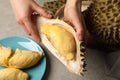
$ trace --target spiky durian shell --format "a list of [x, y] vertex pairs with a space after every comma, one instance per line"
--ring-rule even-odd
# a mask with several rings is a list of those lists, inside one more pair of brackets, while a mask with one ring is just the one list
[[[56, 18], [56, 11], [57, 11], [62, 7], [60, 6], [64, 6], [66, 2], [66, 0], [54, 0], [56, 1], [52, 1], [44, 2], [43, 8], [47, 10], [48, 11], [50, 11], [53, 15], [54, 18]], [[93, 1], [91, 0], [81, 0], [83, 1]], [[86, 3], [87, 2], [85, 2], [85, 3]], [[63, 9], [64, 11], [64, 8]], [[55, 15], [55, 16], [54, 17], [54, 15]]]
[[66, 0], [56, 0], [54, 1], [44, 2], [43, 8], [44, 8], [48, 11], [49, 11], [54, 15], [58, 9], [66, 3]]
[[120, 0], [96, 0], [95, 2], [94, 0], [94, 4], [93, 2], [88, 9], [84, 12], [85, 14], [85, 20], [87, 27], [88, 31], [92, 34], [91, 35], [95, 36], [93, 37], [96, 38], [97, 42], [101, 44], [98, 45], [103, 47], [101, 48], [115, 49], [120, 48]]

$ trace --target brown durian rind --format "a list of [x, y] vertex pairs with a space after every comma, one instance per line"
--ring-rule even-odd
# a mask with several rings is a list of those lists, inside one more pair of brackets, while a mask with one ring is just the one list
[[86, 26], [91, 35], [95, 38], [99, 46], [98, 47], [105, 51], [107, 50], [108, 51], [112, 51], [118, 49], [120, 49], [120, 13], [119, 15], [120, 11], [120, 1], [118, 0], [95, 0], [84, 13], [85, 15], [84, 14], [85, 21], [87, 26]]
[[68, 69], [69, 70], [74, 73], [78, 74], [82, 74], [84, 70], [84, 66], [83, 68], [84, 64], [84, 55], [83, 57], [84, 54], [85, 53], [80, 51], [81, 47], [80, 49], [80, 45], [82, 42], [83, 41], [79, 41], [76, 36], [75, 30], [72, 28], [74, 27], [72, 27], [68, 24], [61, 20], [57, 19], [47, 19], [43, 17], [38, 17], [37, 20], [37, 26], [41, 28], [42, 26], [42, 25], [49, 24], [57, 24], [64, 25], [62, 27], [66, 29], [68, 31], [74, 36], [76, 44], [76, 49], [77, 51], [75, 59], [76, 58], [75, 60], [67, 60], [62, 56], [59, 54], [58, 49], [57, 51], [48, 39], [46, 35], [41, 32], [41, 29], [40, 30], [41, 34], [40, 34], [42, 41], [43, 45], [58, 59], [65, 65]]

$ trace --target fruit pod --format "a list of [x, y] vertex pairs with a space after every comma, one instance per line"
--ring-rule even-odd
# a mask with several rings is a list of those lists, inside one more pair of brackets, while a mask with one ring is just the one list
[[[40, 34], [42, 41], [43, 45], [58, 59], [66, 66], [68, 70], [76, 74], [83, 74], [83, 73], [85, 70], [85, 60], [84, 56], [85, 52], [85, 47], [83, 47], [83, 41], [79, 41], [77, 37], [76, 38], [76, 34], [75, 31], [73, 27], [67, 23], [61, 20], [57, 19], [47, 19], [43, 17], [38, 17], [37, 20], [37, 25], [39, 28]], [[69, 54], [70, 53], [72, 54]]]

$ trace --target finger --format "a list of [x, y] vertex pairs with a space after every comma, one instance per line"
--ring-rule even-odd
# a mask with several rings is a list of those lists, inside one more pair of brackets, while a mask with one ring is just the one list
[[22, 27], [27, 34], [30, 35], [32, 34], [30, 32], [24, 24], [25, 23], [22, 23]]
[[84, 35], [83, 31], [84, 33], [82, 22], [78, 19], [76, 17], [76, 20], [72, 20], [71, 22], [74, 26], [76, 30], [76, 34], [79, 40], [83, 40], [83, 35]]
[[47, 12], [46, 10], [41, 7], [36, 3], [34, 3], [36, 2], [32, 3], [33, 10], [37, 11], [39, 14], [47, 18], [52, 18], [52, 15]]
[[37, 28], [37, 26], [36, 28], [32, 22], [32, 20], [28, 18], [29, 19], [25, 19], [27, 20], [23, 22], [26, 22], [24, 23], [26, 27], [29, 31], [30, 33], [37, 42], [40, 43], [41, 41]]
[[26, 27], [22, 19], [16, 19], [17, 23], [21, 25], [21, 26], [28, 35], [30, 35], [30, 33], [28, 29]]
[[76, 30], [76, 34], [77, 38], [81, 41], [83, 40], [82, 33], [78, 30]]

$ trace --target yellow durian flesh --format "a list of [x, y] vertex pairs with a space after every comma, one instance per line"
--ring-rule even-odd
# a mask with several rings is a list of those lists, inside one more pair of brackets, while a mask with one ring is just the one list
[[42, 26], [41, 27], [41, 32], [45, 34], [48, 38], [49, 40], [58, 51], [59, 51], [60, 55], [64, 56], [66, 60], [70, 60], [75, 59], [76, 53], [77, 52], [76, 49], [76, 45], [75, 40], [72, 34], [65, 29], [61, 27], [64, 25], [56, 24], [46, 24]]
[[28, 74], [18, 69], [12, 68], [3, 68], [5, 69], [1, 69], [0, 72], [0, 80], [28, 80], [29, 77]]
[[22, 69], [27, 68], [28, 68], [34, 65], [40, 60], [43, 55], [43, 53], [42, 52], [38, 52], [26, 50], [16, 49], [16, 50], [13, 56], [10, 58], [9, 63], [9, 67]]
[[[82, 42], [81, 40], [80, 42], [76, 36], [75, 30], [74, 30], [72, 26], [71, 26], [65, 22], [61, 20], [57, 19], [49, 19], [42, 17], [37, 17], [36, 23], [37, 23], [36, 25], [39, 29], [40, 30], [40, 34], [42, 41], [41, 45], [43, 45], [43, 47], [48, 49], [52, 54], [64, 64], [68, 70], [76, 74], [83, 74], [84, 67], [83, 67], [85, 62], [83, 60], [84, 58], [85, 57], [80, 55], [84, 55], [84, 52], [79, 51], [81, 50], [80, 45]], [[74, 38], [75, 42], [76, 50], [75, 57], [74, 55], [75, 58], [70, 60], [66, 60], [63, 56], [60, 55], [60, 53], [54, 46], [47, 36], [47, 35], [42, 32], [42, 29], [43, 25], [47, 25], [49, 24], [53, 24], [51, 25], [56, 24], [63, 25], [60, 27], [62, 27], [71, 33]], [[64, 47], [61, 45], [66, 43], [64, 42], [59, 45], [62, 47]], [[71, 41], [67, 41], [69, 42], [70, 45], [71, 43]], [[55, 40], [54, 42], [56, 42]], [[64, 54], [66, 54], [65, 52]]]
[[8, 66], [8, 61], [9, 59], [13, 53], [12, 52], [12, 48], [8, 47], [0, 46], [0, 65], [4, 66]]

